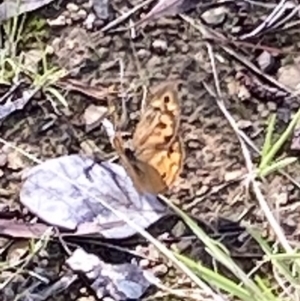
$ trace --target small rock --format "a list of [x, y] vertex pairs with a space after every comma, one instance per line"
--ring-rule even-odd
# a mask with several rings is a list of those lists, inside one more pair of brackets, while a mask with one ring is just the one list
[[261, 112], [265, 110], [265, 105], [261, 103], [259, 105], [258, 103], [257, 110], [259, 112]]
[[300, 85], [299, 86], [300, 73], [300, 69], [298, 65], [296, 64], [292, 64], [294, 65], [287, 65], [280, 68], [279, 67], [278, 74], [278, 81], [282, 84], [293, 90], [298, 90]]
[[150, 266], [150, 261], [147, 259], [142, 259], [141, 261], [140, 259], [139, 266], [142, 268], [146, 268]]
[[238, 120], [237, 122], [237, 126], [241, 129], [247, 129], [253, 126], [253, 123], [249, 120]]
[[243, 175], [244, 173], [244, 171], [242, 170], [233, 170], [235, 171], [226, 172], [224, 176], [224, 180], [227, 182], [229, 182], [237, 179]]
[[66, 18], [66, 25], [72, 25], [73, 24], [73, 20], [70, 18]]
[[77, 4], [73, 3], [69, 3], [66, 5], [66, 9], [70, 12], [72, 13], [80, 11], [79, 10], [79, 6]]
[[161, 277], [167, 274], [167, 273], [169, 269], [165, 264], [161, 264], [154, 266], [151, 270], [154, 275], [154, 276]]
[[192, 141], [188, 141], [188, 148], [191, 149], [200, 149], [198, 148], [202, 145], [201, 144], [199, 140], [190, 140]]
[[157, 39], [153, 41], [152, 46], [153, 48], [157, 50], [166, 51], [168, 48], [167, 42], [163, 40]]
[[102, 119], [108, 111], [107, 107], [91, 105], [85, 110], [83, 118], [86, 126], [86, 131], [90, 131], [96, 127], [100, 124]]
[[238, 98], [242, 100], [243, 101], [247, 100], [251, 98], [251, 95], [249, 91], [246, 87], [242, 85], [242, 87], [241, 85], [238, 93]]
[[162, 62], [160, 57], [156, 55], [153, 55], [148, 61], [148, 65], [150, 68], [154, 68], [156, 67], [161, 66]]
[[257, 62], [261, 70], [268, 73], [273, 67], [275, 62], [275, 60], [273, 56], [268, 52], [267, 51], [263, 51], [257, 58]]
[[277, 111], [277, 104], [275, 102], [269, 101], [267, 103], [267, 107], [270, 111], [275, 112]]
[[227, 9], [225, 6], [222, 6], [208, 10], [202, 14], [202, 18], [208, 25], [212, 25], [216, 26], [221, 24], [225, 21], [227, 14]]
[[85, 20], [87, 17], [87, 12], [84, 10], [82, 9], [77, 12], [71, 14], [71, 19], [76, 22], [76, 21]]
[[0, 167], [4, 167], [7, 163], [8, 159], [7, 158], [7, 154], [4, 152], [0, 152]]
[[270, 114], [269, 110], [263, 110], [260, 115], [263, 119], [264, 118], [266, 117]]
[[46, 54], [53, 55], [55, 51], [54, 52], [54, 48], [50, 45], [46, 45], [45, 52]]
[[24, 161], [24, 156], [15, 150], [13, 150], [13, 151], [9, 153], [7, 157], [8, 163], [7, 165], [9, 169], [16, 170], [23, 169], [26, 165]]
[[104, 59], [108, 58], [109, 54], [110, 54], [110, 50], [109, 49], [104, 47], [100, 47], [97, 52], [97, 54], [99, 57], [100, 58], [103, 60], [106, 60]]
[[63, 26], [67, 24], [67, 21], [65, 16], [61, 15], [59, 16], [55, 19], [51, 20], [47, 20], [48, 25], [51, 27], [59, 26]]
[[93, 29], [96, 18], [96, 15], [94, 13], [90, 12], [86, 18], [84, 22], [84, 24], [85, 28], [89, 30]]
[[87, 17], [87, 13], [84, 9], [80, 9], [77, 14], [78, 16], [81, 20], [85, 20]]
[[139, 49], [137, 52], [138, 57], [142, 59], [145, 58], [149, 57], [150, 56], [150, 52], [148, 50], [144, 49]]
[[55, 38], [54, 38], [51, 44], [52, 49], [53, 47], [54, 52], [58, 51], [60, 49], [62, 42], [61, 38], [57, 37]]

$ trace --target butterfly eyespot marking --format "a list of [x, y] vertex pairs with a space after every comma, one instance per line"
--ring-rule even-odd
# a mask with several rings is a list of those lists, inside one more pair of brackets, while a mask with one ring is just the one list
[[163, 99], [164, 100], [164, 104], [165, 102], [166, 104], [170, 102], [170, 98], [169, 95], [165, 95]]

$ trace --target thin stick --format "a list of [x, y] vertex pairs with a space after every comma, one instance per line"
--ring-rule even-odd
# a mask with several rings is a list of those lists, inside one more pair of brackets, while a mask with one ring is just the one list
[[147, 0], [134, 7], [130, 10], [114, 20], [101, 29], [102, 32], [105, 32], [118, 25], [127, 19], [136, 12], [145, 6], [149, 4], [155, 0]]

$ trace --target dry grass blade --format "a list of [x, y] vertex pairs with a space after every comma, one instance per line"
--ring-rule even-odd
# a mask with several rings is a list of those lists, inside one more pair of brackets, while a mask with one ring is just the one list
[[102, 32], [105, 32], [120, 24], [127, 19], [136, 12], [145, 6], [154, 1], [152, 0], [147, 0], [145, 1], [129, 10], [129, 11], [123, 14], [119, 17], [111, 22], [101, 29]]

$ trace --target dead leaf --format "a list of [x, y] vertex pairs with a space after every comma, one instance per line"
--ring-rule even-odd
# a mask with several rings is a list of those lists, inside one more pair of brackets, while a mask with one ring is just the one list
[[6, 20], [7, 20], [13, 17], [18, 16], [24, 13], [33, 11], [46, 5], [53, 1], [54, 0], [5, 0], [4, 2], [0, 4], [0, 22]]
[[19, 98], [13, 101], [8, 101], [4, 104], [1, 104], [0, 107], [0, 122], [11, 114], [18, 110], [22, 110], [25, 106], [31, 99], [37, 91], [37, 89], [30, 89], [22, 92], [22, 97]]
[[115, 300], [140, 300], [140, 299], [151, 285], [150, 278], [153, 283], [157, 281], [156, 277], [149, 271], [144, 271], [138, 266], [132, 263], [114, 264], [110, 264], [103, 262], [98, 256], [86, 252], [82, 249], [76, 249], [71, 256], [66, 262], [69, 267], [75, 272], [84, 273], [88, 279], [92, 281], [91, 287], [95, 292], [98, 298], [102, 300], [103, 298], [108, 296]]
[[34, 167], [24, 174], [25, 181], [20, 192], [20, 200], [30, 211], [48, 224], [69, 230], [76, 230], [77, 235], [97, 234], [106, 238], [124, 239], [134, 235], [136, 231], [102, 205], [102, 202], [108, 203], [117, 210], [121, 212], [141, 227], [146, 228], [167, 214], [168, 210], [153, 194], [141, 195], [136, 191], [132, 182], [123, 167], [117, 164], [105, 161], [98, 164], [88, 157], [77, 155], [70, 155], [48, 160], [39, 165]]

